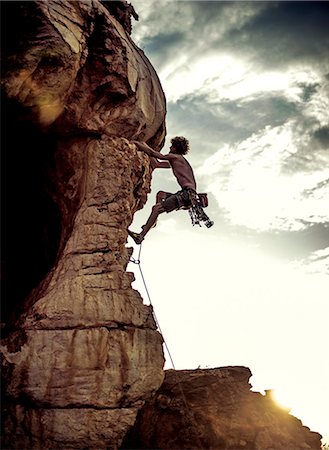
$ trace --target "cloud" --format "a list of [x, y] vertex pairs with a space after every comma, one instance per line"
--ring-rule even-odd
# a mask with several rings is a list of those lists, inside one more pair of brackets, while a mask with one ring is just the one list
[[183, 122], [185, 114], [187, 123], [189, 120], [200, 125], [207, 124], [209, 129], [222, 136], [221, 141], [225, 142], [232, 141], [238, 141], [261, 129], [270, 124], [278, 126], [298, 114], [298, 107], [295, 102], [290, 101], [281, 93], [276, 94], [269, 92], [257, 96], [247, 101], [245, 99], [237, 101], [228, 99], [213, 101], [206, 95], [189, 95], [170, 105], [174, 113], [181, 116]]
[[[202, 158], [207, 157], [226, 144], [238, 143], [267, 127], [273, 128], [282, 125], [288, 121], [295, 120], [293, 140], [298, 148], [299, 157], [304, 153], [304, 157], [295, 158], [294, 154], [284, 162], [286, 170], [298, 170], [298, 165], [308, 164], [311, 169], [310, 160], [314, 161], [323, 159], [318, 151], [326, 148], [327, 127], [323, 125], [326, 121], [329, 104], [325, 93], [326, 87], [319, 84], [309, 92], [305, 100], [305, 84], [300, 88], [297, 83], [284, 90], [273, 91], [269, 89], [265, 91], [259, 90], [256, 94], [235, 99], [228, 99], [216, 98], [214, 90], [206, 89], [200, 92], [188, 94], [177, 100], [168, 103], [168, 129], [174, 134], [185, 134], [191, 138], [192, 142], [191, 158], [194, 149], [201, 157], [193, 159], [198, 165]], [[304, 73], [301, 79], [314, 79], [309, 75]]]
[[242, 225], [260, 231], [271, 230], [300, 230], [311, 224], [329, 221], [329, 212], [323, 209], [325, 198], [329, 198], [329, 186], [327, 180], [329, 176], [329, 157], [325, 166], [319, 164], [317, 168], [312, 163], [313, 171], [308, 170], [307, 163], [303, 159], [300, 170], [293, 173], [288, 173], [282, 169], [288, 160], [294, 155], [295, 159], [299, 158], [294, 136], [296, 132], [295, 121], [290, 121], [281, 126], [271, 128], [267, 127], [260, 132], [253, 135], [244, 141], [234, 146], [228, 145], [207, 159], [197, 172], [198, 176], [208, 178], [208, 189], [212, 192], [221, 208], [225, 208], [229, 219], [233, 224]]
[[[189, 63], [198, 58], [203, 54], [211, 55], [213, 48], [230, 29], [239, 29], [255, 15], [266, 6], [261, 2], [250, 3], [246, 2], [187, 1], [158, 0], [145, 2], [140, 0], [135, 0], [134, 6], [140, 17], [140, 21], [133, 26], [133, 37], [136, 42], [148, 54], [159, 72], [178, 55], [187, 54]], [[172, 47], [177, 37], [176, 47]]]
[[309, 273], [327, 273], [329, 276], [329, 247], [328, 247], [320, 249], [314, 252], [306, 259], [304, 261], [305, 266], [306, 266]]
[[324, 126], [315, 130], [314, 135], [313, 133], [313, 138], [319, 143], [320, 147], [324, 149], [329, 150], [329, 126]]
[[260, 14], [253, 16], [242, 29], [229, 31], [226, 41], [228, 46], [235, 47], [239, 46], [240, 51], [244, 52], [251, 48], [255, 50], [255, 57], [267, 67], [281, 67], [285, 65], [310, 63], [325, 67], [329, 54], [329, 6], [327, 2], [306, 1], [304, 2], [274, 2], [267, 8], [262, 10]]
[[140, 16], [140, 22], [135, 24], [133, 31], [134, 40], [143, 48], [160, 71], [178, 55], [186, 54], [191, 64], [202, 55], [207, 56], [220, 53], [234, 55], [237, 59], [246, 58], [254, 64], [277, 70], [283, 66], [310, 63], [319, 67], [328, 67], [329, 45], [329, 6], [327, 2], [245, 2], [195, 1], [146, 1], [136, 0], [134, 5]]
[[[262, 129], [267, 116], [269, 125], [273, 117], [275, 126], [292, 114], [298, 106], [305, 108], [304, 116], [315, 117], [322, 127], [327, 126], [329, 105], [328, 94], [328, 80], [323, 80], [329, 70], [328, 59], [328, 32], [325, 26], [326, 19], [324, 13], [328, 8], [321, 3], [315, 2], [253, 2], [177, 1], [161, 0], [156, 2], [150, 1], [133, 2], [140, 15], [140, 21], [134, 25], [134, 37], [143, 48], [155, 66], [164, 88], [168, 102], [168, 120], [173, 112], [180, 114], [186, 106], [186, 115], [192, 111], [189, 107], [197, 107], [200, 111], [208, 108], [210, 121], [217, 116], [227, 124], [229, 120], [233, 119], [229, 128], [239, 129], [238, 133], [243, 139], [242, 124], [249, 118]], [[222, 116], [228, 112], [228, 120]], [[304, 56], [296, 59], [296, 54]], [[181, 103], [175, 108], [177, 101]], [[257, 131], [252, 127], [251, 132]]]
[[245, 236], [246, 241], [253, 242], [267, 254], [270, 254], [280, 259], [286, 259], [291, 261], [295, 267], [303, 267], [307, 273], [312, 273], [316, 272], [327, 273], [329, 263], [328, 246], [329, 223], [321, 224], [311, 224], [306, 228], [302, 230], [288, 231], [268, 231], [259, 233], [256, 235], [246, 230], [240, 230], [240, 233]]
[[[209, 214], [224, 226], [226, 234], [239, 228], [245, 236], [248, 230], [256, 236], [267, 234], [269, 240], [274, 239], [277, 233], [292, 237], [292, 242], [301, 242], [301, 247], [310, 251], [317, 249], [316, 238], [310, 238], [314, 245], [307, 247], [308, 236], [321, 235], [329, 219], [324, 204], [328, 195], [327, 175], [329, 138], [328, 112], [329, 108], [329, 59], [328, 4], [324, 2], [270, 2], [162, 1], [137, 1], [133, 3], [140, 16], [140, 21], [134, 28], [135, 37], [157, 70], [168, 100], [167, 128], [169, 138], [175, 135], [184, 135], [190, 139], [191, 151], [188, 158], [197, 170], [198, 184], [203, 191], [209, 188], [210, 199], [217, 199], [217, 207], [211, 204]], [[292, 253], [298, 253], [298, 245], [291, 245]], [[287, 249], [288, 238], [282, 241]]]

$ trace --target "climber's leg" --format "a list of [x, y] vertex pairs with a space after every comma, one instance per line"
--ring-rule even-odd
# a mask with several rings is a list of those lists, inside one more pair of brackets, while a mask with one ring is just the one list
[[161, 202], [165, 199], [170, 195], [171, 195], [170, 193], [163, 191], [158, 191], [158, 193], [156, 195], [156, 203], [160, 203]]
[[156, 225], [157, 217], [164, 212], [168, 213], [173, 211], [179, 209], [179, 203], [178, 199], [181, 195], [182, 190], [174, 194], [168, 193], [163, 191], [159, 191], [156, 196], [157, 202], [153, 207], [150, 215], [145, 225], [142, 226], [142, 232], [138, 234], [129, 230], [128, 229], [128, 234], [132, 237], [136, 244], [141, 244], [146, 235], [152, 227]]
[[[158, 193], [156, 195], [156, 204], [160, 203], [164, 200], [168, 197], [168, 196], [173, 195], [169, 193], [164, 191], [158, 191]], [[157, 224], [157, 218], [154, 223], [151, 228], [154, 228]], [[146, 224], [141, 227], [144, 231], [144, 229], [146, 226]]]
[[149, 230], [154, 226], [159, 215], [165, 211], [161, 204], [162, 203], [157, 203], [157, 204], [153, 206], [152, 211], [146, 223], [142, 228], [142, 232], [138, 234], [139, 233], [130, 232], [132, 231], [128, 230], [128, 234], [132, 237], [136, 244], [141, 244]]
[[161, 203], [155, 203], [157, 204], [153, 206], [152, 211], [146, 223], [142, 228], [142, 232], [140, 234], [140, 238], [143, 239], [148, 232], [156, 223], [158, 216], [165, 211], [162, 206]]

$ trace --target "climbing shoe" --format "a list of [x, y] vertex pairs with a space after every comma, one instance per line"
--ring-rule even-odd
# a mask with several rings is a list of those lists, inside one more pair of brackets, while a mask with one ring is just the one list
[[140, 237], [140, 234], [133, 232], [129, 230], [128, 231], [129, 236], [131, 236], [135, 243], [139, 245], [142, 243], [143, 239], [143, 238]]

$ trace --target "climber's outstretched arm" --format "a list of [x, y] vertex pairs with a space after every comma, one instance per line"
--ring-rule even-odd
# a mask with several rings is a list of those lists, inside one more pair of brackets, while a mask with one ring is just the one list
[[152, 169], [159, 168], [171, 168], [171, 167], [168, 161], [158, 161], [156, 158], [152, 157], [151, 157], [151, 165]]
[[[170, 159], [169, 155], [164, 155], [154, 150], [150, 147], [144, 142], [134, 141], [132, 141], [136, 146], [138, 150], [145, 152], [148, 156], [152, 157], [152, 167], [154, 163], [155, 164], [154, 169], [155, 167], [162, 168], [169, 168], [171, 167], [168, 161]], [[156, 160], [158, 159], [165, 160], [160, 162]], [[153, 157], [156, 161], [156, 164], [153, 159]]]
[[150, 156], [151, 157], [152, 157], [163, 160], [169, 160], [168, 155], [164, 155], [154, 150], [150, 147], [144, 142], [134, 141], [132, 141], [136, 146], [138, 150], [140, 150], [144, 152]]

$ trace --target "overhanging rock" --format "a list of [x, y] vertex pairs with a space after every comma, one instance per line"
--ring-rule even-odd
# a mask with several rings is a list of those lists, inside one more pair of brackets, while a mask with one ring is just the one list
[[6, 242], [3, 255], [5, 262], [4, 289], [8, 324], [1, 344], [3, 382], [5, 386], [3, 423], [5, 433], [4, 448], [26, 449], [65, 448], [117, 448], [143, 403], [162, 384], [164, 359], [161, 336], [156, 329], [151, 307], [144, 305], [140, 294], [130, 286], [134, 275], [125, 271], [132, 251], [126, 247], [127, 230], [137, 209], [143, 206], [150, 190], [151, 172], [148, 158], [130, 144], [131, 139], [145, 140], [160, 150], [165, 134], [165, 98], [155, 71], [141, 50], [132, 42], [128, 33], [114, 15], [98, 0], [80, 2], [50, 0], [46, 2], [9, 2], [1, 8], [4, 22], [2, 97], [7, 111], [2, 149], [6, 174], [5, 205], [15, 204], [15, 194], [9, 186], [13, 179], [20, 194], [20, 212], [8, 211], [5, 218]]

